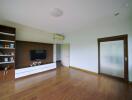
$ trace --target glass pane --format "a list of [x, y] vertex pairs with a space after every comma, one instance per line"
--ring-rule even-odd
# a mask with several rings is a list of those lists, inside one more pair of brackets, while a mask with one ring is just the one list
[[101, 42], [100, 45], [100, 72], [106, 74], [118, 77], [124, 78], [124, 47], [123, 40], [119, 40], [121, 41], [117, 41]]

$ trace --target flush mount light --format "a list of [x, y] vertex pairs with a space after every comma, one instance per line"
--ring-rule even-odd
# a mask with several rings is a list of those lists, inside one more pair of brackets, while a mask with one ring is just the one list
[[120, 12], [115, 9], [114, 11], [113, 9], [113, 15], [116, 16], [120, 15]]
[[51, 16], [55, 17], [59, 17], [63, 15], [63, 11], [62, 10], [58, 8], [54, 8], [51, 12]]
[[121, 13], [118, 12], [114, 12], [114, 16], [117, 16]]

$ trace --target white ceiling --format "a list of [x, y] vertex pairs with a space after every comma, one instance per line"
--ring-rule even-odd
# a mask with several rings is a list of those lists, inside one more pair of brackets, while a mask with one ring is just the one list
[[[7, 20], [24, 25], [37, 28], [43, 30], [45, 30], [49, 32], [55, 32], [62, 33], [67, 34], [65, 33], [76, 31], [78, 28], [85, 27], [87, 26], [89, 22], [94, 21], [105, 16], [111, 16], [114, 12], [115, 10], [119, 11], [121, 7], [126, 5], [127, 1], [128, 0], [0, 0], [0, 18]], [[62, 10], [63, 11], [63, 15], [57, 18], [52, 16], [51, 17], [51, 13], [54, 8], [58, 8]]]

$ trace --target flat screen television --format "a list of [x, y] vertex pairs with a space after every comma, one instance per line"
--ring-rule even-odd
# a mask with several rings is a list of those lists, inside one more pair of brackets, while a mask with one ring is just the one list
[[33, 60], [39, 60], [46, 59], [47, 54], [46, 51], [47, 50], [31, 50], [30, 53], [30, 59]]

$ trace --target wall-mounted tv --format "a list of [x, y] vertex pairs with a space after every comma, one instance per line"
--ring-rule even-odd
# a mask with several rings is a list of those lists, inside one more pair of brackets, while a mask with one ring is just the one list
[[30, 59], [33, 60], [41, 60], [46, 59], [47, 54], [46, 50], [31, 50], [30, 53]]

